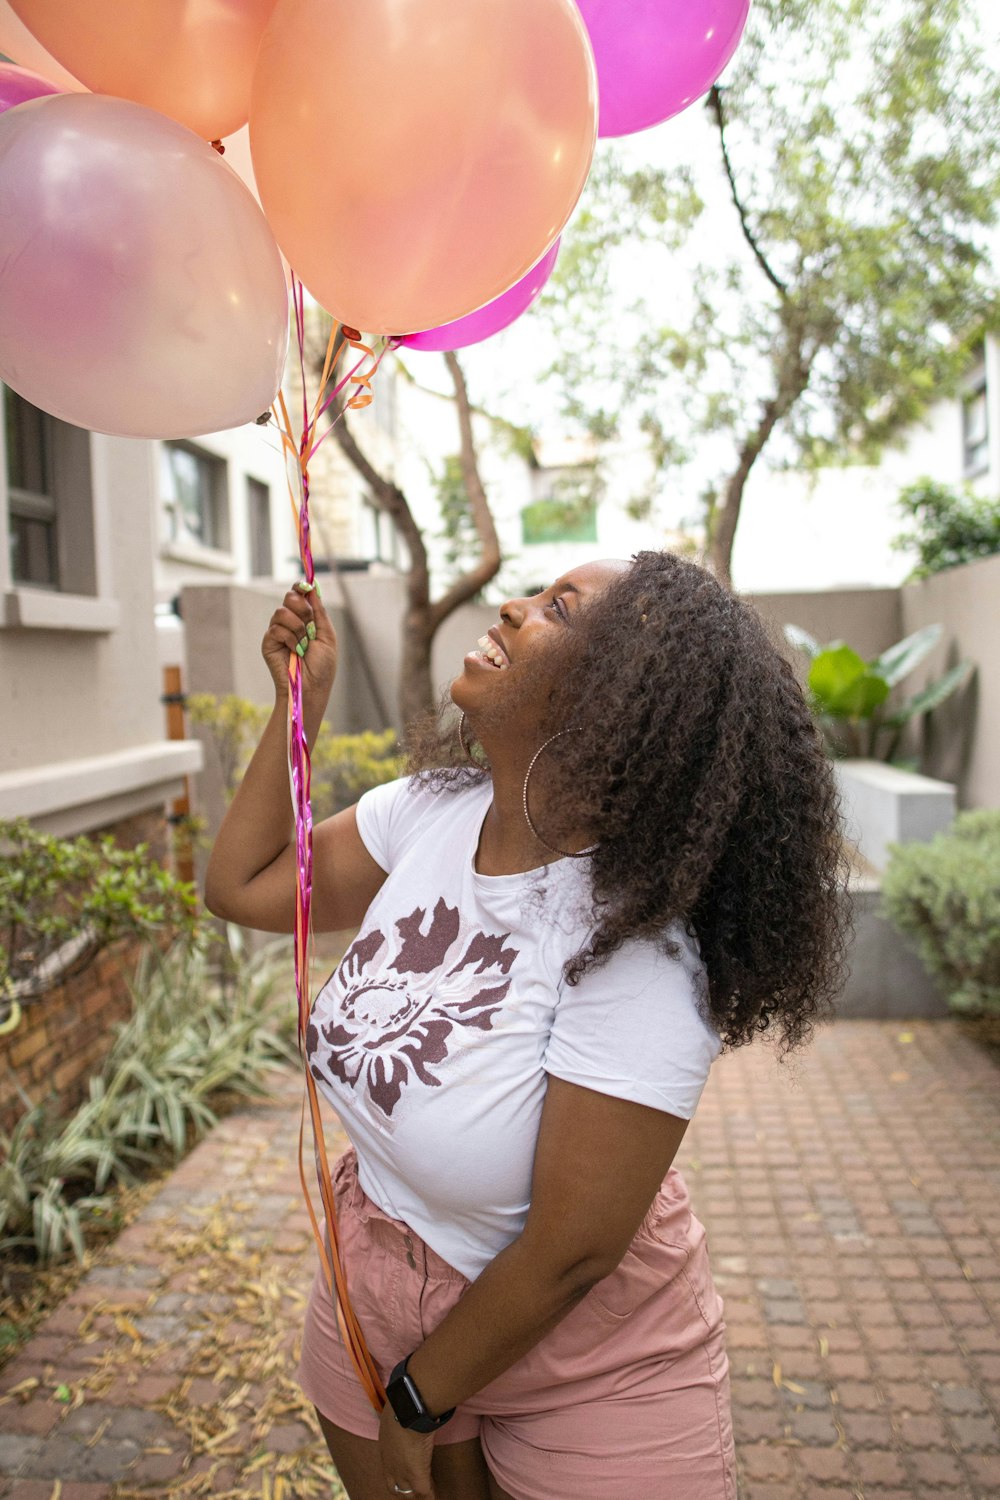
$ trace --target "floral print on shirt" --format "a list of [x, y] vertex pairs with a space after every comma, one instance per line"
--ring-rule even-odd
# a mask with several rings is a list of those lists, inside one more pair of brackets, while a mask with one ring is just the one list
[[[510, 986], [509, 970], [519, 951], [507, 945], [508, 935], [465, 929], [457, 910], [439, 898], [428, 921], [426, 908], [418, 908], [393, 924], [395, 931], [390, 941], [378, 927], [359, 935], [342, 960], [333, 978], [340, 996], [335, 1015], [327, 1022], [310, 1021], [307, 1033], [307, 1051], [313, 1076], [322, 1082], [336, 1080], [354, 1090], [364, 1090], [386, 1117], [391, 1116], [406, 1085], [440, 1086], [442, 1080], [431, 1068], [440, 1069], [457, 1049], [457, 1027], [489, 1032]], [[327, 1049], [320, 1062], [321, 1038]]]

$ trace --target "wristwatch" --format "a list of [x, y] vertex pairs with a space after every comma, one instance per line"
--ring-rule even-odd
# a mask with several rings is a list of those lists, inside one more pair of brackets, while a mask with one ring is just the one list
[[456, 1408], [452, 1408], [436, 1417], [430, 1414], [413, 1379], [407, 1372], [408, 1359], [412, 1356], [408, 1355], [393, 1369], [386, 1387], [387, 1398], [401, 1426], [420, 1432], [430, 1432], [439, 1428], [453, 1416]]

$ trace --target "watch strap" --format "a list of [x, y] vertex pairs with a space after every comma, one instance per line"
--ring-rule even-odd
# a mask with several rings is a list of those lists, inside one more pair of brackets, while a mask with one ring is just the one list
[[410, 1430], [421, 1432], [435, 1431], [446, 1423], [455, 1413], [455, 1407], [435, 1417], [429, 1413], [413, 1377], [408, 1374], [407, 1367], [410, 1356], [409, 1354], [394, 1367], [386, 1386], [386, 1394], [398, 1422]]

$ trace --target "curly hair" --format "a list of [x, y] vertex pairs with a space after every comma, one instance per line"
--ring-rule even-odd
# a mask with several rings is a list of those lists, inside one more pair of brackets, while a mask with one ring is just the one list
[[[707, 969], [709, 1010], [725, 1050], [733, 1050], [776, 1026], [783, 1055], [810, 1040], [815, 1020], [830, 1020], [843, 977], [850, 918], [845, 892], [847, 874], [835, 782], [802, 690], [755, 609], [720, 585], [707, 571], [668, 552], [644, 551], [578, 611], [549, 692], [549, 728], [575, 727], [552, 745], [545, 816], [557, 826], [584, 826], [599, 846], [590, 859], [594, 928], [586, 945], [566, 962], [565, 979], [572, 985], [631, 938], [650, 938], [671, 953], [668, 926], [678, 920], [695, 933]], [[439, 789], [460, 787], [489, 773], [460, 763], [456, 725], [438, 717], [411, 735], [409, 770]]]

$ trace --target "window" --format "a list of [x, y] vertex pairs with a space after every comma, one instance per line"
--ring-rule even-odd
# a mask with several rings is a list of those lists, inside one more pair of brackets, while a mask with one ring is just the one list
[[96, 593], [89, 432], [43, 412], [10, 389], [3, 388], [9, 552], [8, 578], [11, 586], [88, 596]]
[[970, 477], [985, 471], [989, 464], [989, 432], [986, 381], [983, 375], [977, 383], [964, 397], [962, 408], [963, 462], [965, 476]]
[[247, 508], [249, 535], [249, 553], [251, 577], [271, 577], [273, 573], [271, 534], [270, 488], [259, 480], [247, 478]]
[[226, 496], [226, 462], [214, 455], [182, 443], [164, 442], [160, 448], [161, 495], [169, 520], [168, 538], [172, 542], [192, 542], [203, 547], [225, 550], [229, 544]]
[[541, 471], [536, 489], [542, 489], [541, 497], [521, 511], [522, 541], [526, 545], [550, 542], [584, 542], [597, 540], [597, 503], [601, 483], [592, 464], [560, 470]]
[[9, 390], [5, 400], [5, 412], [11, 581], [16, 584], [30, 584], [56, 589], [60, 586], [56, 532], [57, 516], [53, 476], [51, 418]]

